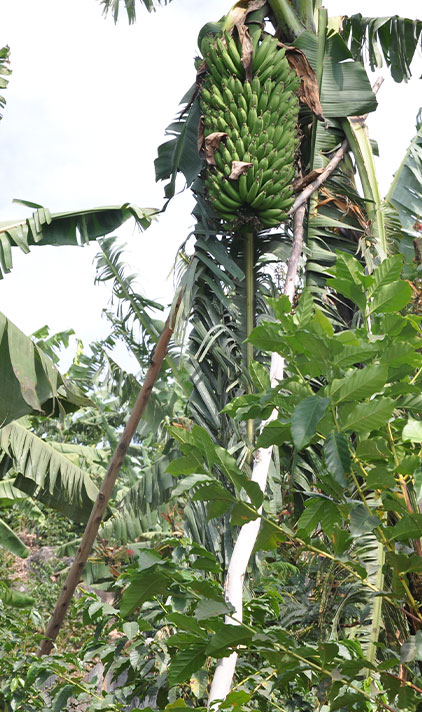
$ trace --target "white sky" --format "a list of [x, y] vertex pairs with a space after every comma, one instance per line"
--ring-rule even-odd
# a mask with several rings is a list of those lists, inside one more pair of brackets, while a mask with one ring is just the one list
[[[144, 207], [161, 207], [164, 185], [155, 183], [153, 164], [157, 146], [164, 141], [164, 130], [176, 113], [178, 102], [194, 80], [193, 60], [198, 32], [205, 22], [219, 19], [230, 8], [230, 0], [178, 0], [150, 15], [137, 3], [137, 22], [129, 28], [123, 9], [117, 26], [102, 17], [98, 0], [0, 0], [0, 47], [10, 44], [12, 73], [8, 89], [2, 92], [8, 101], [0, 125], [0, 220], [26, 216], [26, 209], [11, 203], [14, 197], [41, 203], [53, 212], [132, 202]], [[85, 343], [107, 334], [108, 328], [100, 313], [110, 297], [106, 287], [93, 287], [95, 244], [87, 248], [36, 248], [27, 256], [14, 248], [14, 270], [0, 282], [0, 309], [27, 334], [48, 322], [53, 332], [72, 327]], [[176, 198], [157, 224], [141, 235], [130, 226], [120, 231], [129, 242], [128, 258], [133, 272], [138, 272], [141, 290], [147, 297], [168, 303], [173, 294], [172, 277], [168, 278], [178, 247], [189, 233], [193, 222], [190, 211], [194, 205], [188, 191]], [[378, 94], [379, 108], [369, 119], [370, 134], [378, 140], [381, 157], [378, 163], [379, 178], [384, 194], [415, 131], [415, 116], [422, 103], [420, 84], [416, 78], [406, 85], [397, 85], [388, 78]], [[399, 15], [416, 18], [417, 0], [326, 0], [329, 14]], [[422, 62], [420, 56], [414, 77], [421, 76]]]

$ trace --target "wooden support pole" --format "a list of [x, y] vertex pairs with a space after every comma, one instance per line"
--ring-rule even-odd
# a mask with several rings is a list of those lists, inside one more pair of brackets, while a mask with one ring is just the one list
[[66, 579], [45, 633], [45, 637], [38, 651], [38, 656], [49, 654], [63, 623], [64, 618], [95, 540], [109, 500], [129, 447], [130, 443], [147, 405], [155, 382], [161, 369], [162, 363], [166, 355], [181, 300], [181, 293], [176, 299], [153, 353], [143, 386], [140, 391], [131, 414], [113, 455], [96, 500], [94, 504], [79, 547]]

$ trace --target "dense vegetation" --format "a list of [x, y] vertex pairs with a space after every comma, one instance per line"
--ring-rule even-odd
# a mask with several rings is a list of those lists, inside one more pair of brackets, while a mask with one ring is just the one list
[[[156, 317], [161, 307], [138, 293], [135, 278], [124, 263], [124, 250], [110, 234], [128, 218], [146, 230], [158, 212], [128, 205], [52, 215], [37, 205], [31, 218], [0, 227], [0, 270], [12, 269], [11, 250], [98, 240], [97, 279], [112, 284], [113, 300], [107, 312], [110, 336], [77, 353], [65, 377], [58, 370], [60, 350], [68, 344], [69, 332], [51, 335], [46, 328], [28, 338], [0, 312], [0, 503], [1, 507], [0, 648], [0, 708], [6, 710], [181, 710], [187, 707], [250, 711], [422, 710], [422, 402], [420, 391], [422, 376], [420, 293], [422, 186], [421, 122], [384, 201], [380, 197], [364, 116], [378, 106], [362, 62], [367, 46], [371, 65], [386, 62], [397, 82], [409, 78], [411, 61], [421, 42], [422, 22], [396, 18], [329, 18], [318, 0], [253, 0], [236, 4], [225, 17], [200, 30], [196, 80], [156, 157], [157, 180], [166, 180], [166, 200], [174, 199], [179, 173], [196, 198], [193, 252], [179, 251], [177, 291], [167, 326]], [[114, 452], [118, 452], [140, 389], [157, 362], [158, 344], [169, 326], [173, 337], [124, 461], [77, 591], [50, 655], [45, 655], [43, 635], [81, 539]], [[112, 358], [116, 343], [124, 344], [139, 366], [135, 374], [124, 372]], [[9, 73], [8, 48], [0, 50], [0, 83], [6, 88]], [[104, 8], [118, 18], [119, 0], [103, 0]], [[135, 20], [135, 2], [124, 0], [130, 22]]]

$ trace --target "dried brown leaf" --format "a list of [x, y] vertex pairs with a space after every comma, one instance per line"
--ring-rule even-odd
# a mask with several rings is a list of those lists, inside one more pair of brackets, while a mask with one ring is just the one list
[[218, 149], [223, 138], [227, 136], [227, 133], [223, 132], [215, 132], [208, 135], [205, 139], [204, 146], [204, 150], [206, 162], [210, 165], [215, 166], [216, 164], [215, 157], [215, 153], [217, 149]]
[[252, 80], [252, 57], [253, 47], [252, 42], [246, 22], [248, 15], [253, 12], [260, 9], [266, 5], [267, 0], [250, 0], [247, 2], [241, 0], [230, 10], [230, 18], [233, 23], [233, 27], [237, 30], [242, 49], [241, 57], [241, 61], [244, 68], [247, 82]]
[[285, 47], [286, 53], [286, 57], [290, 66], [302, 80], [298, 92], [299, 99], [309, 107], [312, 112], [316, 115], [318, 119], [325, 122], [325, 119], [320, 101], [317, 77], [306, 56], [300, 49], [285, 45], [279, 41], [279, 46]]
[[198, 128], [197, 147], [198, 153], [201, 151], [204, 143], [204, 138], [205, 124], [204, 115], [203, 117], [201, 114]]
[[240, 176], [247, 173], [249, 169], [253, 164], [248, 162], [238, 161], [232, 161], [232, 169], [228, 179], [237, 180]]

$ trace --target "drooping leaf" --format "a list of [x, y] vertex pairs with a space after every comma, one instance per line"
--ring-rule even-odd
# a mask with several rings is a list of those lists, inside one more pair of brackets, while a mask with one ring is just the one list
[[299, 451], [312, 440], [316, 432], [318, 424], [324, 415], [329, 403], [329, 399], [321, 397], [317, 396], [310, 396], [299, 403], [294, 410], [291, 421], [291, 430], [294, 444]]
[[422, 442], [422, 421], [418, 421], [411, 418], [410, 417], [407, 423], [404, 427], [402, 434], [403, 440], [418, 443]]
[[187, 187], [190, 187], [201, 169], [202, 163], [197, 146], [200, 115], [200, 105], [198, 96], [191, 102], [196, 86], [195, 84], [183, 98], [181, 104], [188, 104], [182, 111], [178, 120], [170, 124], [166, 130], [166, 134], [174, 137], [158, 147], [158, 153], [155, 163], [156, 181], [170, 179], [165, 188], [165, 196], [169, 199], [174, 196], [176, 189], [176, 179], [179, 172], [184, 175]]
[[323, 451], [327, 467], [329, 471], [337, 482], [343, 487], [347, 487], [346, 474], [350, 473], [351, 459], [348, 443], [343, 433], [333, 431], [328, 436], [324, 443]]
[[253, 634], [251, 630], [243, 626], [239, 625], [225, 624], [212, 637], [206, 649], [207, 654], [217, 658], [224, 657], [231, 654], [233, 648], [240, 644], [244, 644], [252, 639]]
[[[118, 20], [121, 0], [101, 0], [101, 4], [103, 5], [103, 11], [104, 15], [111, 14], [116, 24]], [[122, 0], [126, 11], [129, 24], [133, 24], [136, 19], [136, 7], [135, 0]], [[148, 12], [156, 11], [156, 7], [164, 6], [170, 3], [172, 0], [140, 0], [141, 5], [145, 7]]]
[[123, 591], [120, 608], [120, 612], [123, 617], [127, 617], [129, 615], [146, 601], [160, 594], [165, 593], [171, 581], [161, 567], [152, 571], [150, 569], [136, 574], [132, 577], [129, 586]]
[[0, 424], [5, 425], [25, 414], [43, 411], [49, 414], [57, 410], [57, 404], [59, 400], [64, 406], [72, 408], [72, 404], [77, 405], [89, 405], [91, 401], [80, 393], [76, 387], [62, 377], [54, 364], [30, 338], [26, 336], [0, 312]]
[[19, 537], [12, 530], [7, 523], [0, 519], [0, 546], [11, 552], [13, 554], [22, 558], [26, 558], [29, 554], [29, 550]]
[[34, 605], [35, 601], [33, 597], [29, 595], [15, 590], [10, 588], [2, 581], [0, 581], [0, 600], [2, 600], [4, 604], [16, 608], [24, 608], [29, 607]]
[[422, 31], [422, 22], [417, 20], [396, 16], [398, 15], [379, 17], [365, 17], [359, 13], [351, 16], [342, 18], [342, 33], [355, 59], [362, 61], [368, 50], [371, 71], [381, 68], [384, 60], [390, 69], [393, 78], [397, 83], [409, 79], [411, 75], [410, 68], [411, 64], [420, 42]]
[[375, 292], [372, 302], [369, 305], [369, 313], [390, 313], [399, 311], [405, 307], [409, 302], [412, 296], [412, 289], [410, 285], [407, 281], [400, 281], [385, 285]]
[[67, 458], [45, 442], [29, 431], [17, 422], [13, 422], [0, 430], [0, 450], [10, 458], [10, 463], [17, 475], [15, 482], [15, 486], [22, 491], [35, 497], [49, 506], [62, 512], [71, 519], [80, 522], [87, 521], [96, 498], [98, 490], [87, 473], [76, 466]]
[[329, 389], [329, 393], [334, 404], [338, 404], [344, 401], [359, 401], [372, 395], [380, 391], [386, 382], [388, 377], [388, 367], [379, 365], [372, 365], [362, 369], [358, 369], [353, 373], [341, 379], [334, 379], [330, 385]]
[[185, 682], [193, 673], [198, 671], [202, 666], [206, 659], [205, 649], [206, 643], [204, 643], [182, 650], [177, 653], [172, 657], [168, 671], [168, 682], [171, 687], [177, 684]]
[[387, 398], [379, 398], [367, 403], [362, 403], [353, 408], [348, 414], [341, 427], [343, 431], [351, 430], [357, 432], [361, 432], [370, 431], [384, 426], [390, 418], [396, 405], [394, 400]]
[[[28, 253], [33, 245], [53, 245], [57, 246], [86, 244], [115, 230], [132, 216], [140, 228], [147, 229], [158, 210], [149, 208], [143, 209], [133, 204], [127, 203], [120, 206], [111, 206], [78, 211], [51, 214], [48, 209], [39, 206], [29, 219], [0, 221], [0, 266], [4, 272], [9, 272], [12, 267], [12, 253], [10, 247], [19, 246], [23, 252]], [[27, 205], [28, 201], [15, 201]]]

